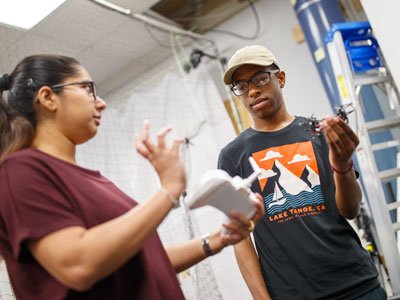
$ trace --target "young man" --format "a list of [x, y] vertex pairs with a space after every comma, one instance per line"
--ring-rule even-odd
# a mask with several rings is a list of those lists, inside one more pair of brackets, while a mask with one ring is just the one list
[[352, 156], [359, 142], [358, 137], [340, 117], [328, 117], [322, 124], [322, 133], [318, 134], [307, 128], [307, 119], [289, 114], [286, 108], [282, 92], [285, 84], [285, 74], [280, 68], [275, 56], [264, 46], [255, 45], [245, 47], [237, 51], [230, 60], [224, 78], [225, 84], [230, 85], [233, 93], [238, 96], [252, 117], [253, 125], [222, 149], [217, 166], [232, 175], [247, 177], [253, 172], [247, 157], [252, 156], [264, 171], [253, 185], [252, 190], [263, 195], [266, 214], [255, 227], [254, 236], [257, 253], [250, 239], [244, 240], [235, 246], [235, 254], [242, 274], [254, 298], [287, 300], [300, 299], [386, 299], [385, 291], [380, 287], [377, 278], [378, 274], [368, 253], [363, 248], [357, 235], [345, 218], [352, 219], [358, 214], [361, 200], [361, 192], [353, 167]]

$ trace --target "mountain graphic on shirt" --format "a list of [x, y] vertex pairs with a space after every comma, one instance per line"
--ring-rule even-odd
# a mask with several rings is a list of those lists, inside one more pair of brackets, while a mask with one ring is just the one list
[[310, 188], [312, 188], [320, 184], [319, 177], [317, 173], [310, 167], [307, 165], [306, 165], [302, 173], [300, 178], [305, 182], [307, 183]]
[[273, 214], [291, 208], [302, 207], [308, 205], [320, 204], [324, 202], [321, 191], [319, 176], [313, 169], [306, 164], [300, 178], [293, 173], [277, 160], [275, 160], [272, 169], [271, 169], [276, 175], [269, 178], [264, 188], [264, 193], [268, 195], [264, 199], [264, 200], [268, 214]]

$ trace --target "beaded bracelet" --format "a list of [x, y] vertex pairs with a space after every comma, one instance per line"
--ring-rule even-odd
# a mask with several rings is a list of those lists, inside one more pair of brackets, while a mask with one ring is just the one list
[[331, 165], [332, 172], [333, 171], [341, 175], [344, 175], [351, 171], [353, 167], [353, 162], [352, 159], [349, 165], [346, 170], [342, 172], [337, 170], [338, 169], [336, 169]]

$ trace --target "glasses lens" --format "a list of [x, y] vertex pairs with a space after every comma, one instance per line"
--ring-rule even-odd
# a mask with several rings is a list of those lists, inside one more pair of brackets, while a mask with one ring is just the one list
[[93, 81], [89, 81], [87, 82], [83, 82], [85, 87], [88, 91], [91, 96], [93, 96], [94, 100], [96, 100], [96, 95], [97, 97], [96, 91], [96, 87]]
[[232, 88], [233, 93], [238, 96], [242, 95], [246, 93], [248, 89], [248, 83], [246, 82], [242, 82], [235, 84]]
[[258, 87], [264, 86], [265, 85], [269, 83], [271, 78], [269, 73], [264, 73], [257, 75], [252, 78], [251, 81]]
[[96, 86], [94, 82], [91, 82], [91, 86], [92, 94], [95, 100], [96, 100], [97, 96], [97, 90]]

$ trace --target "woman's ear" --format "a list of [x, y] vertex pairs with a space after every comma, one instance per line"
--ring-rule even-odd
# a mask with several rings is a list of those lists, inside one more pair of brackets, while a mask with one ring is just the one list
[[41, 103], [39, 104], [45, 109], [49, 111], [56, 111], [57, 109], [57, 101], [55, 101], [57, 96], [51, 88], [47, 86], [42, 86], [37, 93], [37, 103]]

